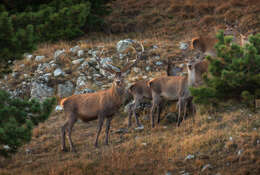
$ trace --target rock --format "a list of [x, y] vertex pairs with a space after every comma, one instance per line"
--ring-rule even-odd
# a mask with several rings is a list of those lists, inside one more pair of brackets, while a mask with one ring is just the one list
[[40, 100], [41, 101], [48, 97], [50, 97], [54, 96], [54, 89], [50, 87], [49, 87], [45, 84], [39, 83], [35, 81], [36, 82], [33, 82], [31, 86], [32, 86], [31, 89], [31, 98], [36, 98]]
[[61, 50], [59, 50], [55, 51], [54, 56], [55, 59], [64, 53], [65, 53], [65, 49]]
[[80, 50], [80, 48], [77, 44], [75, 47], [71, 48], [70, 47], [70, 52], [75, 53], [79, 50]]
[[80, 76], [77, 78], [76, 85], [76, 89], [83, 87], [87, 86], [86, 85], [86, 81], [87, 81], [85, 76]]
[[239, 157], [243, 152], [243, 150], [239, 150], [238, 153]]
[[40, 62], [38, 61], [42, 61], [45, 57], [46, 56], [36, 56], [35, 59], [35, 61]]
[[31, 154], [32, 152], [32, 150], [28, 148], [25, 149], [26, 154]]
[[183, 160], [187, 161], [185, 160], [190, 160], [195, 158], [195, 155], [190, 155], [190, 154]]
[[84, 58], [79, 58], [81, 59], [74, 60], [73, 59], [72, 64], [77, 65], [75, 64], [79, 64], [84, 61]]
[[152, 48], [154, 50], [160, 48], [156, 45], [153, 45]]
[[179, 44], [179, 48], [182, 50], [186, 50], [189, 46], [187, 43], [181, 42]]
[[142, 125], [140, 126], [135, 128], [136, 131], [139, 131], [144, 130], [144, 126]]
[[51, 67], [49, 63], [40, 63], [37, 68], [36, 73], [41, 74], [45, 72], [46, 72], [46, 71], [51, 69]]
[[77, 55], [79, 57], [83, 56], [84, 54], [84, 50], [78, 50]]
[[147, 146], [147, 143], [144, 142], [140, 144], [144, 145], [142, 146]]
[[141, 71], [141, 69], [136, 67], [133, 67], [133, 71], [136, 73], [142, 72]]
[[133, 100], [130, 102], [126, 105], [125, 104], [124, 111], [126, 113], [128, 113], [129, 108], [134, 104], [134, 100]]
[[54, 77], [57, 77], [65, 74], [64, 73], [60, 68], [56, 68], [58, 69], [55, 69], [54, 73], [53, 71]]
[[28, 74], [24, 74], [24, 78], [26, 79], [30, 77], [29, 76]]
[[56, 112], [64, 110], [63, 109], [63, 107], [59, 105], [57, 105], [55, 109]]
[[34, 55], [29, 54], [25, 54], [25, 57], [27, 61], [31, 61], [33, 56]]
[[86, 88], [79, 90], [78, 89], [73, 93], [76, 94], [83, 94], [96, 92], [94, 90], [87, 88]]
[[159, 60], [160, 60], [160, 56], [155, 56], [154, 59]]
[[115, 131], [114, 132], [114, 133], [119, 134], [123, 134], [128, 132], [128, 129], [126, 128], [121, 128]]
[[62, 98], [67, 97], [72, 95], [74, 90], [74, 86], [72, 82], [71, 81], [67, 81], [63, 84], [59, 84], [57, 88], [57, 95]]
[[151, 67], [150, 66], [146, 66], [145, 70], [148, 71], [152, 70], [151, 69]]
[[204, 165], [201, 171], [202, 172], [203, 172], [208, 169], [212, 169], [212, 166], [209, 164], [205, 164], [207, 165]]
[[3, 145], [3, 147], [5, 150], [9, 150], [11, 148], [7, 145]]
[[155, 64], [158, 66], [164, 65], [163, 64], [163, 62], [159, 61], [158, 60]]
[[132, 45], [135, 41], [130, 39], [124, 39], [126, 40], [121, 40], [118, 42], [116, 48], [117, 46], [117, 52], [121, 53], [125, 51], [128, 47]]
[[44, 83], [48, 83], [50, 79], [51, 75], [51, 73], [47, 73], [43, 75], [38, 77], [37, 80], [38, 80]]

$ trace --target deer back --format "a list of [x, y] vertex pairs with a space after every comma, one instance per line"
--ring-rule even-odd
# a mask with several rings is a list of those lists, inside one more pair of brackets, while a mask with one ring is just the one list
[[176, 100], [178, 97], [181, 90], [181, 89], [186, 88], [187, 84], [187, 77], [185, 76], [167, 76], [163, 77], [159, 77], [152, 80], [148, 82], [149, 87], [150, 87], [152, 92], [171, 100]]

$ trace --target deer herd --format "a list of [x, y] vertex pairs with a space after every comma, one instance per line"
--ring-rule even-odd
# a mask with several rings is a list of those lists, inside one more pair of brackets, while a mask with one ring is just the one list
[[[79, 119], [86, 122], [98, 119], [98, 124], [96, 137], [94, 145], [98, 147], [98, 139], [105, 119], [106, 121], [106, 131], [105, 144], [108, 144], [109, 136], [110, 124], [114, 114], [117, 112], [122, 103], [126, 92], [130, 93], [133, 97], [134, 103], [129, 106], [128, 127], [132, 126], [131, 118], [133, 114], [136, 120], [136, 124], [138, 127], [142, 126], [137, 115], [137, 109], [144, 99], [149, 99], [152, 105], [150, 111], [151, 126], [154, 127], [155, 113], [156, 111], [157, 121], [159, 124], [160, 120], [160, 113], [161, 107], [160, 105], [163, 100], [172, 100], [177, 102], [178, 114], [178, 119], [177, 126], [179, 126], [181, 121], [181, 114], [184, 120], [187, 113], [187, 108], [190, 107], [194, 113], [196, 108], [192, 102], [192, 97], [189, 91], [189, 87], [196, 87], [202, 85], [202, 75], [208, 71], [208, 64], [206, 60], [193, 60], [185, 61], [188, 73], [187, 75], [181, 76], [169, 76], [171, 75], [157, 77], [150, 80], [141, 80], [134, 82], [127, 90], [124, 80], [125, 73], [137, 64], [144, 52], [144, 46], [139, 42], [134, 45], [139, 45], [141, 49], [141, 53], [137, 52], [137, 47], [131, 47], [135, 52], [136, 58], [134, 62], [129, 62], [118, 72], [108, 67], [102, 65], [100, 57], [103, 53], [103, 49], [96, 58], [99, 68], [111, 73], [114, 74], [114, 80], [111, 87], [108, 89], [99, 91], [92, 93], [73, 95], [61, 100], [60, 105], [63, 106], [65, 115], [67, 120], [61, 128], [61, 146], [63, 151], [67, 151], [65, 144], [65, 136], [67, 131], [68, 140], [70, 145], [70, 149], [73, 153], [76, 151], [72, 143], [71, 135], [74, 124]], [[213, 48], [217, 41], [214, 37], [199, 36], [191, 40], [191, 48], [196, 49], [207, 55], [216, 56], [216, 52]], [[244, 37], [241, 36], [241, 41], [244, 41]]]

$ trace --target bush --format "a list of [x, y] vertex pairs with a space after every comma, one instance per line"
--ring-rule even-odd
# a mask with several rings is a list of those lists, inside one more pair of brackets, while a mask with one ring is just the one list
[[6, 63], [7, 60], [13, 60], [22, 58], [23, 53], [33, 51], [38, 43], [47, 41], [70, 40], [83, 35], [86, 29], [100, 28], [104, 23], [102, 17], [110, 12], [106, 4], [109, 0], [46, 0], [48, 1], [40, 0], [18, 0], [16, 1], [6, 1], [0, 2], [0, 48], [1, 46], [0, 55], [0, 64]]
[[5, 62], [9, 60], [13, 60], [17, 58], [21, 58], [23, 53], [26, 52], [31, 51], [36, 48], [35, 41], [33, 36], [34, 28], [32, 25], [25, 25], [24, 28], [18, 28], [14, 27], [11, 17], [9, 16], [7, 12], [4, 12], [0, 13], [0, 49], [1, 47], [0, 56], [0, 64]]
[[248, 104], [252, 104], [252, 102], [255, 98], [259, 97], [260, 87], [260, 34], [253, 36], [249, 36], [249, 44], [246, 44], [246, 46], [242, 47], [236, 44], [232, 43], [232, 37], [228, 36], [224, 37], [223, 31], [220, 31], [217, 35], [218, 40], [219, 40], [215, 47], [217, 51], [218, 59], [207, 57], [210, 63], [209, 66], [209, 71], [210, 75], [204, 76], [205, 85], [201, 87], [197, 88], [191, 88], [191, 93], [194, 97], [194, 102], [200, 104], [210, 104], [225, 100], [231, 98], [241, 98], [244, 100], [249, 100]]
[[9, 94], [4, 91], [0, 90], [0, 155], [7, 156], [11, 153], [15, 153], [19, 147], [25, 143], [30, 141], [32, 136], [32, 130], [34, 126], [38, 125], [38, 123], [45, 121], [50, 115], [56, 101], [55, 98], [46, 99], [42, 104], [35, 100], [30, 100], [12, 99]]

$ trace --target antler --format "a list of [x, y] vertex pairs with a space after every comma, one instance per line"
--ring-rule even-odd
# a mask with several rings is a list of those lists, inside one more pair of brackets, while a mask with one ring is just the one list
[[96, 58], [96, 60], [100, 68], [109, 72], [112, 74], [115, 74], [117, 72], [112, 69], [105, 67], [101, 64], [101, 59], [100, 58], [104, 51], [104, 47], [101, 51], [102, 52], [98, 55], [100, 56], [95, 56]]
[[140, 55], [138, 55], [138, 53], [136, 49], [137, 48], [135, 48], [132, 46], [129, 47], [131, 48], [135, 51], [136, 55], [136, 58], [134, 62], [133, 63], [129, 63], [121, 69], [121, 73], [123, 73], [130, 69], [137, 64], [137, 63], [140, 59], [144, 51], [144, 48], [142, 44], [143, 43], [137, 42], [141, 47], [142, 51]]

